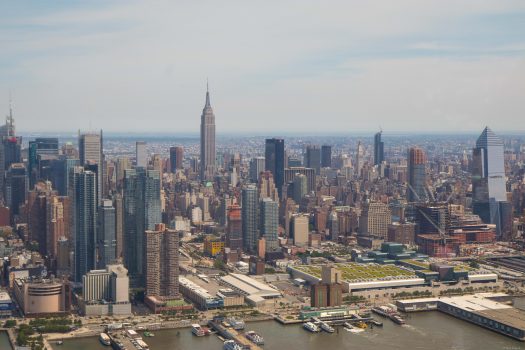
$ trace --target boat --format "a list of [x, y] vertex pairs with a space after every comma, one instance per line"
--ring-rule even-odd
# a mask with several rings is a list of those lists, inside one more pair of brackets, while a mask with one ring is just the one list
[[391, 320], [397, 324], [402, 325], [404, 325], [406, 323], [405, 321], [400, 315], [396, 314], [393, 314], [389, 316]]
[[154, 337], [155, 335], [155, 334], [148, 331], [144, 331], [143, 334], [145, 337]]
[[384, 317], [390, 317], [391, 314], [395, 312], [390, 308], [386, 306], [380, 306], [378, 307], [374, 307], [370, 310], [373, 312]]
[[227, 320], [230, 326], [236, 330], [242, 330], [245, 328], [245, 324], [243, 320], [238, 320], [232, 317]]
[[383, 323], [374, 319], [373, 318], [370, 322], [375, 326], [382, 327], [383, 325]]
[[358, 328], [365, 329], [368, 327], [366, 323], [362, 321], [360, 321], [356, 323], [356, 325]]
[[206, 334], [206, 330], [202, 328], [199, 324], [192, 324], [192, 328], [191, 330], [194, 335], [198, 337], [205, 336]]
[[359, 333], [364, 332], [364, 329], [359, 328], [354, 326], [348, 322], [345, 322], [344, 325], [345, 329], [352, 333]]
[[106, 346], [110, 346], [111, 344], [111, 340], [107, 333], [100, 333], [99, 337], [99, 341], [104, 345]]
[[249, 331], [244, 334], [246, 338], [256, 345], [264, 345], [264, 338], [260, 335], [254, 331]]
[[323, 321], [320, 325], [320, 328], [326, 332], [330, 333], [334, 333], [335, 331], [333, 327], [331, 327], [328, 323], [324, 322]]
[[233, 340], [228, 340], [224, 342], [223, 346], [223, 350], [243, 350], [243, 346], [239, 344]]
[[307, 322], [303, 324], [303, 328], [311, 332], [320, 332], [320, 328], [315, 324], [311, 322]]
[[56, 345], [63, 345], [63, 341], [62, 340], [58, 340], [56, 343]]

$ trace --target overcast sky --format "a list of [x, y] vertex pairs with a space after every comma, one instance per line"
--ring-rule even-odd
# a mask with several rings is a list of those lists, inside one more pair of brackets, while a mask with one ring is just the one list
[[461, 0], [287, 1], [197, 1], [4, 1], [0, 2], [0, 115], [7, 114], [9, 94], [12, 90], [15, 121], [19, 131], [74, 131], [78, 129], [103, 129], [107, 131], [198, 133], [208, 77], [218, 133], [238, 132], [280, 134], [287, 132], [330, 133], [375, 131], [381, 126], [386, 132], [409, 131], [440, 132], [480, 132], [486, 124], [498, 131], [525, 130], [525, 0]]

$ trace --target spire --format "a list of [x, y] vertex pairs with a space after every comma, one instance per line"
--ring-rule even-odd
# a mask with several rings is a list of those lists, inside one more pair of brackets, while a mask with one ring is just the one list
[[207, 83], [206, 100], [205, 107], [211, 107], [209, 92], [209, 85], [208, 80], [207, 78]]

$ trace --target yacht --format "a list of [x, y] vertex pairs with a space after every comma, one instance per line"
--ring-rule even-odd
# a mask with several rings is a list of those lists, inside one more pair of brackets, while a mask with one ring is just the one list
[[311, 332], [320, 332], [320, 328], [318, 326], [311, 322], [306, 322], [303, 326], [305, 329]]
[[243, 320], [238, 320], [232, 317], [227, 320], [230, 326], [236, 330], [242, 330], [245, 328], [245, 324]]
[[99, 341], [104, 345], [106, 346], [110, 346], [111, 344], [111, 340], [107, 333], [100, 333], [99, 337]]
[[334, 333], [334, 331], [335, 331], [333, 327], [331, 327], [328, 323], [322, 322], [320, 325], [321, 329], [325, 331], [326, 332], [330, 333]]
[[223, 346], [223, 350], [243, 350], [243, 347], [237, 343], [233, 340], [228, 340], [224, 342]]
[[192, 328], [191, 330], [194, 335], [198, 337], [204, 336], [206, 335], [206, 331], [198, 324], [192, 324]]
[[264, 345], [264, 338], [260, 335], [254, 331], [250, 331], [245, 333], [245, 337], [249, 340], [256, 345]]

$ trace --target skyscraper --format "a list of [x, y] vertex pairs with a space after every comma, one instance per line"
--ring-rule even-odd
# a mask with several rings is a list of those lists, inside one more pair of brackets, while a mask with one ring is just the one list
[[182, 146], [176, 146], [174, 147], [170, 147], [170, 168], [172, 173], [174, 173], [179, 169], [183, 169], [184, 149]]
[[382, 135], [382, 131], [379, 132], [374, 135], [374, 165], [378, 165], [382, 163], [384, 160], [384, 143], [381, 139]]
[[282, 198], [282, 193], [284, 182], [285, 154], [284, 143], [284, 139], [271, 138], [273, 139], [266, 139], [265, 144], [265, 170], [271, 171], [274, 176], [275, 185], [276, 185], [280, 198]]
[[209, 89], [207, 88], [205, 105], [201, 116], [200, 137], [200, 175], [201, 181], [208, 180], [212, 178], [215, 170], [216, 154], [215, 133], [216, 135], [215, 116], [210, 101]]
[[28, 151], [28, 171], [30, 182], [30, 188], [32, 188], [36, 182], [36, 181], [40, 180], [39, 166], [38, 165], [40, 155], [44, 155], [58, 157], [59, 152], [58, 143], [58, 138], [36, 138], [35, 140], [29, 142]]
[[360, 141], [358, 141], [358, 143], [356, 151], [356, 157], [355, 174], [357, 178], [361, 178], [361, 172], [364, 162], [364, 152], [365, 154], [364, 148]]
[[277, 190], [274, 182], [274, 178], [273, 174], [269, 171], [265, 171], [260, 174], [258, 183], [259, 197], [260, 199], [265, 198], [269, 198], [277, 202], [279, 201], [278, 191]]
[[20, 206], [26, 202], [28, 193], [28, 178], [26, 169], [23, 163], [14, 163], [9, 166], [7, 173], [5, 182], [6, 190], [6, 202], [7, 206], [11, 209], [11, 214], [13, 217], [20, 214]]
[[242, 224], [243, 244], [245, 252], [256, 252], [257, 248], [257, 241], [259, 237], [258, 232], [258, 193], [256, 185], [248, 185], [242, 189]]
[[332, 146], [328, 145], [323, 145], [321, 148], [321, 166], [324, 167], [332, 167]]
[[305, 162], [306, 167], [315, 169], [316, 173], [316, 175], [320, 175], [321, 159], [321, 150], [319, 146], [317, 145], [308, 145], [306, 149], [306, 153]]
[[179, 286], [178, 275], [179, 263], [178, 259], [179, 237], [179, 233], [173, 230], [167, 229], [164, 224], [156, 224], [153, 230], [146, 230], [144, 234], [145, 238], [146, 254], [145, 259], [146, 269], [145, 267], [146, 279], [146, 296], [165, 299], [179, 298]]
[[99, 134], [93, 132], [85, 133], [79, 133], [79, 152], [80, 164], [81, 166], [90, 165], [96, 165], [96, 167], [90, 167], [93, 172], [96, 168], [97, 180], [97, 201], [101, 201], [104, 193], [104, 168], [103, 141], [103, 134], [101, 129]]
[[103, 268], [107, 265], [114, 263], [116, 256], [116, 216], [115, 209], [111, 200], [103, 200], [100, 207], [98, 209], [98, 221], [97, 238], [98, 262], [97, 264], [99, 268]]
[[297, 174], [294, 179], [293, 182], [293, 197], [294, 201], [298, 204], [300, 204], [302, 199], [308, 192], [308, 180], [306, 176], [306, 175], [301, 174]]
[[146, 142], [142, 141], [137, 141], [136, 144], [136, 166], [138, 167], [142, 167], [147, 168], [148, 162], [147, 150], [147, 146]]
[[272, 252], [277, 250], [279, 246], [278, 241], [278, 220], [279, 204], [275, 201], [270, 198], [263, 198], [260, 202], [260, 229], [261, 235], [265, 240], [265, 244], [266, 252]]
[[477, 140], [476, 147], [473, 151], [472, 174], [473, 196], [473, 210], [484, 222], [497, 225], [497, 232], [499, 236], [509, 233], [503, 231], [502, 227], [509, 227], [506, 213], [509, 205], [506, 194], [506, 185], [504, 161], [504, 146], [502, 140], [487, 126]]
[[6, 123], [0, 129], [0, 183], [1, 189], [0, 193], [5, 197], [5, 185], [4, 181], [6, 173], [12, 163], [19, 163], [22, 161], [21, 156], [21, 151], [22, 137], [15, 137], [15, 126], [13, 117], [11, 103], [10, 106], [9, 115], [6, 116]]
[[125, 264], [128, 269], [133, 285], [143, 285], [143, 276], [145, 263], [144, 258], [145, 250], [144, 233], [147, 230], [154, 230], [155, 224], [163, 222], [161, 216], [160, 189], [160, 175], [158, 171], [152, 170], [147, 170], [139, 166], [137, 169], [125, 169], [124, 190], [124, 258]]
[[407, 197], [409, 202], [418, 202], [427, 200], [426, 185], [426, 165], [427, 161], [425, 153], [421, 148], [415, 147], [411, 147], [408, 152], [408, 180]]
[[81, 167], [76, 167], [71, 170], [69, 183], [70, 187], [68, 195], [70, 197], [72, 209], [72, 225], [74, 252], [75, 261], [74, 268], [74, 275], [75, 281], [81, 281], [82, 276], [91, 270], [96, 268], [96, 252], [97, 200], [97, 174]]
[[227, 213], [226, 241], [225, 245], [232, 250], [243, 250], [243, 238], [242, 213], [241, 207], [235, 204], [228, 206]]
[[250, 170], [249, 168], [250, 176], [250, 180], [255, 183], [259, 181], [259, 177], [261, 172], [265, 170], [265, 158], [263, 157], [255, 157], [250, 160]]
[[387, 204], [379, 202], [371, 202], [364, 205], [361, 215], [359, 219], [359, 230], [360, 234], [365, 235], [372, 235], [381, 237], [386, 240], [388, 232], [388, 226], [392, 223], [391, 211]]

